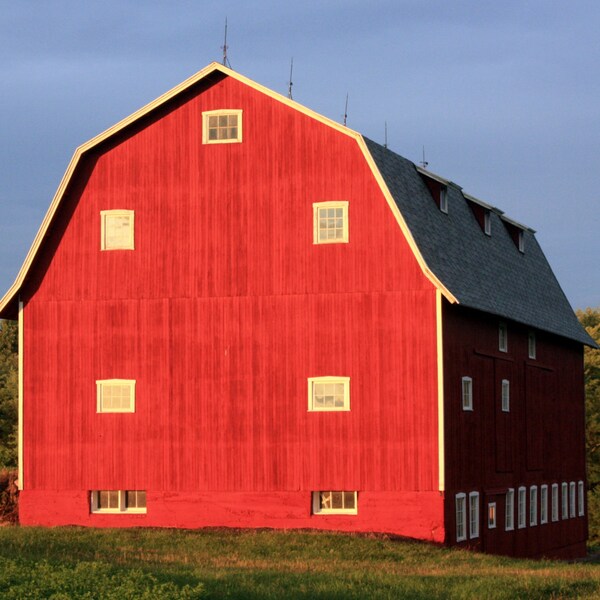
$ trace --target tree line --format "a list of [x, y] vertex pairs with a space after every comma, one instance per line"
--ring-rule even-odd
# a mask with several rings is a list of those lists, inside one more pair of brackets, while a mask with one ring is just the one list
[[[600, 544], [600, 350], [586, 347], [584, 351], [584, 367], [586, 391], [586, 438], [588, 493], [588, 508], [590, 541]], [[15, 469], [17, 465], [18, 340], [17, 322], [0, 320], [0, 469]], [[600, 307], [576, 311], [581, 323], [593, 339], [600, 345]]]

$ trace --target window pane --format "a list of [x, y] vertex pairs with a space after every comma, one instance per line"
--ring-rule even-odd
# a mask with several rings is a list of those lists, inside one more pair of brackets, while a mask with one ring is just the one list
[[353, 492], [344, 492], [344, 508], [349, 509], [354, 509], [355, 507], [355, 493]]
[[320, 495], [320, 505], [322, 509], [329, 509], [332, 507], [332, 503], [331, 492], [321, 492]]
[[331, 492], [332, 498], [332, 508], [336, 509], [340, 509], [344, 508], [343, 503], [343, 493], [341, 492]]

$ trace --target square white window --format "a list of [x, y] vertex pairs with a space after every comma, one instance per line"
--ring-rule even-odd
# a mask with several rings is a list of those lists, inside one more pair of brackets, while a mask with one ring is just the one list
[[357, 491], [316, 491], [312, 493], [313, 514], [317, 515], [338, 514], [348, 514], [355, 515], [358, 513], [357, 506]]
[[96, 381], [97, 391], [97, 413], [108, 413], [112, 412], [131, 413], [135, 412], [135, 380], [113, 379], [108, 380], [100, 380]]
[[138, 490], [95, 490], [91, 492], [91, 513], [107, 513], [111, 514], [134, 513], [143, 514], [147, 512], [146, 505], [146, 491]]
[[502, 412], [510, 412], [510, 383], [508, 380], [504, 379], [501, 384], [501, 396]]
[[473, 411], [473, 385], [472, 378], [468, 377], [462, 377], [462, 409], [465, 411]]
[[551, 491], [551, 518], [553, 522], [559, 521], [559, 499], [558, 484], [554, 483], [556, 484], [552, 484]]
[[308, 411], [350, 411], [350, 377], [339, 377], [327, 376], [323, 377], [308, 378]]
[[528, 334], [528, 357], [531, 359], [536, 359], [537, 352], [536, 343], [536, 337], [535, 332], [531, 331]]
[[479, 492], [470, 492], [469, 495], [469, 537], [472, 539], [479, 537]]
[[488, 529], [495, 529], [496, 527], [497, 517], [496, 502], [488, 503]]
[[569, 504], [570, 508], [569, 513], [569, 517], [572, 518], [576, 517], [576, 486], [575, 482], [570, 482], [569, 487], [569, 495], [570, 499]]
[[538, 517], [538, 490], [537, 486], [531, 486], [530, 489], [529, 519], [530, 526], [536, 526]]
[[203, 121], [202, 140], [203, 144], [238, 143], [242, 142], [242, 110], [236, 109], [222, 109], [224, 110], [206, 111], [202, 113]]
[[499, 344], [499, 351], [504, 352], [508, 352], [508, 334], [507, 327], [506, 323], [502, 322], [498, 326]]
[[505, 530], [508, 531], [514, 530], [514, 488], [509, 488], [506, 493], [505, 504]]
[[546, 524], [548, 521], [548, 485], [542, 485], [540, 489], [540, 524]]
[[569, 518], [569, 496], [568, 485], [565, 481], [562, 484], [562, 511], [561, 515], [563, 520]]
[[100, 212], [101, 220], [101, 250], [134, 250], [134, 211], [130, 210], [105, 210]]
[[518, 528], [526, 528], [526, 497], [527, 491], [525, 487], [518, 487], [518, 494], [517, 519]]
[[491, 214], [489, 210], [486, 210], [484, 214], [484, 231], [486, 235], [491, 236]]
[[585, 490], [583, 481], [578, 481], [578, 516], [585, 516]]
[[456, 524], [456, 541], [458, 542], [466, 540], [466, 496], [463, 492], [456, 495], [455, 500]]
[[348, 207], [349, 203], [346, 201], [333, 201], [325, 202], [313, 203], [313, 231], [314, 235], [313, 244], [348, 243], [349, 239], [348, 212]]

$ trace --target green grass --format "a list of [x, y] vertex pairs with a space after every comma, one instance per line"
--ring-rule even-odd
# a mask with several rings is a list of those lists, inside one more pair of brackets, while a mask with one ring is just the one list
[[57, 600], [77, 598], [137, 599], [232, 598], [241, 599], [300, 598], [304, 599], [333, 598], [424, 598], [507, 598], [600, 598], [600, 564], [516, 560], [436, 547], [416, 542], [395, 541], [382, 537], [366, 537], [331, 533], [209, 530], [195, 531], [137, 529], [121, 530], [97, 530], [78, 528], [34, 528], [0, 527], [0, 597], [4, 599], [51, 598]]

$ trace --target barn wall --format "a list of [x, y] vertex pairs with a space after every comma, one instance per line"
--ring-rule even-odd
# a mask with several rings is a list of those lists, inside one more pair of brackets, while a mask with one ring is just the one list
[[[508, 321], [508, 353], [498, 351], [498, 319], [472, 310], [446, 304], [444, 314], [444, 359], [447, 504], [446, 509], [447, 542], [454, 543], [456, 538], [455, 493], [480, 492], [480, 538], [462, 543], [486, 551], [519, 556], [552, 556], [571, 557], [584, 554], [587, 534], [587, 516], [562, 519], [562, 505], [559, 498], [560, 517], [557, 522], [540, 523], [540, 486], [547, 484], [550, 504], [551, 484], [559, 483], [559, 497], [562, 482], [585, 481], [585, 443], [583, 361], [581, 345], [536, 330], [537, 359], [528, 359], [528, 328]], [[470, 413], [461, 409], [461, 380], [463, 376], [473, 377], [474, 410]], [[505, 493], [508, 488], [515, 489], [515, 531], [505, 531]], [[526, 528], [517, 528], [517, 490], [521, 486], [527, 487]], [[529, 494], [531, 486], [538, 486], [537, 525], [530, 527]], [[501, 382], [504, 378], [510, 381], [510, 412], [501, 411]], [[487, 528], [487, 502], [496, 502], [498, 512], [496, 529]]]
[[[344, 528], [388, 530], [440, 528], [441, 516], [437, 499], [428, 518], [403, 526], [414, 519], [400, 493], [438, 493], [437, 402], [435, 291], [423, 275], [354, 140], [233, 80], [224, 79], [202, 89], [197, 96], [164, 110], [159, 120], [147, 122], [88, 160], [70, 188], [43, 251], [43, 261], [25, 288], [25, 434], [24, 523], [64, 524], [66, 511], [83, 511], [93, 525], [107, 522], [105, 516], [89, 514], [89, 489], [146, 489], [149, 497], [148, 524], [207, 523], [208, 516], [190, 520], [184, 514], [209, 493], [214, 498], [248, 494], [257, 516], [254, 525], [262, 527], [273, 509], [272, 493], [289, 493], [305, 502], [306, 494], [319, 489], [359, 490], [359, 517], [342, 520]], [[350, 376], [351, 412], [317, 413], [307, 411], [307, 378], [322, 375]], [[313, 201], [349, 200], [350, 243], [313, 245]], [[201, 112], [220, 108], [244, 109], [242, 144], [201, 145]], [[135, 251], [100, 252], [100, 210], [123, 209], [135, 210]], [[135, 414], [96, 414], [95, 380], [110, 378], [136, 379]], [[65, 512], [55, 511], [42, 518], [42, 497], [54, 498], [58, 490], [68, 490]], [[163, 499], [174, 497], [181, 513], [174, 522]], [[252, 524], [238, 516], [222, 524]], [[288, 521], [306, 525], [304, 512]], [[122, 525], [133, 517], [120, 515]]]

